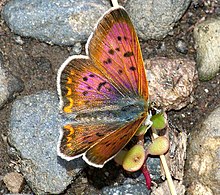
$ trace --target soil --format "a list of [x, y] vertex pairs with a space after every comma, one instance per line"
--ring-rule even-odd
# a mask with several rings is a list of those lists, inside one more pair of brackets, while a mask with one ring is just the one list
[[[70, 54], [71, 48], [47, 44], [31, 38], [21, 37], [11, 32], [2, 19], [0, 17], [0, 56], [3, 60], [5, 67], [10, 70], [13, 75], [22, 79], [25, 86], [24, 90], [20, 94], [16, 94], [16, 98], [21, 98], [24, 96], [32, 94], [42, 90], [49, 90], [56, 91], [56, 75], [59, 67]], [[168, 35], [165, 39], [158, 41], [154, 40], [150, 40], [146, 42], [141, 41], [141, 45], [143, 53], [144, 59], [158, 56], [172, 58], [185, 58], [196, 59], [196, 51], [194, 48], [193, 31], [194, 25], [205, 18], [214, 17], [220, 14], [220, 1], [198, 0], [194, 0], [185, 14], [182, 18], [176, 25], [172, 34]], [[207, 116], [220, 104], [220, 75], [218, 75], [210, 81], [205, 82], [197, 81], [197, 86], [193, 92], [193, 102], [184, 108], [178, 111], [172, 111], [168, 112], [169, 121], [179, 129], [189, 133]], [[119, 181], [123, 179], [120, 175], [121, 170], [112, 163], [110, 163], [102, 169], [89, 168], [83, 171], [80, 177], [62, 194], [79, 194], [83, 191], [86, 194], [96, 193], [98, 189], [111, 184], [115, 181]], [[12, 156], [7, 143], [7, 136], [12, 102], [7, 103], [0, 111], [0, 178], [11, 171], [15, 171], [17, 159]], [[187, 50], [183, 53], [179, 52], [175, 45], [179, 40], [183, 41], [186, 45]], [[0, 181], [0, 193], [9, 193], [1, 179]], [[22, 193], [31, 193], [30, 189], [26, 183]], [[102, 183], [95, 182], [96, 178], [102, 176]], [[91, 185], [88, 193], [88, 184], [87, 179]], [[0, 3], [0, 12], [1, 8], [3, 3]], [[160, 48], [165, 47], [165, 50]]]

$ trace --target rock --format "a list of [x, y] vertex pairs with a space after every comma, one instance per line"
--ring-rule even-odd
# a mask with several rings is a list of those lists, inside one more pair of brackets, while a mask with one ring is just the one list
[[8, 0], [1, 0], [0, 3], [0, 13], [2, 9], [2, 8], [6, 2]]
[[9, 138], [10, 144], [14, 146], [21, 154], [21, 171], [32, 190], [37, 194], [43, 194], [47, 193], [56, 194], [61, 193], [71, 182], [73, 178], [86, 164], [80, 159], [75, 160], [68, 162], [62, 159], [57, 156], [57, 143], [59, 135], [59, 130], [64, 123], [68, 121], [59, 114], [58, 102], [58, 98], [56, 94], [48, 91], [44, 91], [37, 94], [24, 97], [20, 100], [16, 100], [13, 104], [11, 114], [9, 128]]
[[15, 77], [12, 73], [3, 66], [3, 58], [0, 52], [0, 108], [7, 102], [13, 99], [16, 93], [18, 93], [22, 91], [24, 87], [23, 81], [19, 78]]
[[135, 185], [129, 184], [127, 184], [115, 187], [110, 188], [108, 187], [103, 188], [102, 193], [102, 195], [123, 195], [127, 194], [132, 195], [150, 195], [150, 191], [146, 188], [145, 184], [141, 183], [139, 183]]
[[[161, 183], [156, 189], [153, 189], [151, 195], [171, 195], [167, 182], [165, 182]], [[185, 186], [181, 183], [183, 182], [174, 181], [174, 185], [176, 190], [176, 193], [179, 195], [184, 195], [185, 193]]]
[[220, 17], [216, 18], [211, 18], [204, 21], [195, 26], [194, 31], [195, 45], [197, 52], [197, 62], [199, 79], [202, 80], [209, 80], [211, 79], [219, 72], [220, 68]]
[[82, 50], [82, 44], [80, 42], [76, 42], [78, 43], [75, 43], [71, 49], [70, 54], [71, 55], [77, 55], [81, 54]]
[[182, 1], [180, 0], [171, 1], [151, 0], [147, 0], [143, 1], [141, 0], [137, 0], [135, 1], [128, 1], [125, 7], [128, 12], [133, 20], [133, 24], [136, 26], [137, 32], [140, 37], [141, 38], [145, 40], [150, 39], [160, 39], [164, 37], [170, 32], [171, 32], [176, 21], [178, 21], [182, 16], [188, 7], [191, 1], [189, 0]]
[[195, 62], [191, 60], [187, 59], [170, 59], [163, 57], [156, 58], [150, 59], [145, 61], [146, 67], [148, 71], [149, 88], [150, 100], [151, 102], [155, 102], [158, 106], [160, 106], [165, 110], [172, 110], [170, 109], [178, 110], [182, 108], [187, 105], [190, 101], [190, 96], [195, 86], [195, 82], [197, 78], [197, 72], [195, 68]]
[[23, 176], [19, 173], [15, 172], [11, 172], [11, 173], [6, 174], [3, 179], [4, 182], [6, 186], [11, 193], [20, 193], [22, 190], [24, 182], [24, 180]]
[[5, 6], [2, 13], [2, 16], [12, 31], [18, 35], [31, 37], [47, 42], [55, 44], [64, 45], [71, 45], [77, 42], [86, 41], [93, 29], [97, 21], [110, 6], [109, 2], [102, 0], [92, 0], [88, 1], [84, 0], [77, 0], [73, 1], [65, 0], [56, 0], [52, 1], [48, 0], [41, 1], [35, 0], [10, 0]]
[[202, 122], [198, 125], [196, 129], [190, 133], [189, 140], [189, 144], [187, 150], [187, 159], [185, 169], [186, 170], [185, 175], [185, 180], [187, 187], [187, 194], [200, 195], [205, 195], [210, 194], [208, 195], [220, 194], [220, 190], [219, 186], [220, 182], [220, 132], [220, 107], [218, 107]]
[[183, 54], [187, 54], [188, 50], [187, 45], [185, 41], [181, 39], [178, 39], [175, 44], [175, 47], [177, 51]]

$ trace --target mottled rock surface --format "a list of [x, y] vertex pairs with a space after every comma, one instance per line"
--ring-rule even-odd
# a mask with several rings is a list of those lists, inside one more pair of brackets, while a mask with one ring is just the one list
[[12, 31], [17, 34], [24, 36], [32, 37], [43, 41], [55, 44], [66, 45], [71, 45], [79, 41], [85, 41], [91, 33], [97, 21], [110, 6], [109, 2], [102, 0], [92, 0], [88, 1], [84, 0], [76, 0], [72, 1], [68, 0], [52, 0], [54, 1], [46, 0], [42, 1], [36, 0], [10, 0], [5, 6], [3, 10], [2, 15], [4, 19]]
[[199, 79], [204, 80], [209, 80], [213, 78], [220, 70], [220, 17], [215, 17], [217, 18], [211, 18], [204, 21], [195, 26], [194, 31], [195, 45], [197, 52], [197, 63], [198, 69]]
[[189, 145], [187, 151], [187, 156], [185, 177], [188, 190], [187, 189], [188, 194], [203, 195], [220, 194], [220, 190], [219, 186], [220, 180], [220, 130], [220, 107], [218, 107], [208, 116], [206, 120], [199, 125], [194, 131], [190, 133], [189, 140]]
[[9, 141], [19, 151], [22, 159], [21, 162], [21, 170], [26, 180], [34, 192], [40, 194], [48, 193], [55, 194], [61, 193], [71, 182], [73, 178], [81, 169], [86, 164], [80, 159], [69, 162], [62, 159], [57, 156], [57, 143], [59, 135], [59, 130], [66, 120], [59, 114], [58, 103], [58, 98], [56, 94], [44, 90], [43, 92], [25, 97], [19, 100], [17, 100], [13, 103], [10, 121]]
[[187, 59], [170, 59], [163, 57], [145, 60], [146, 67], [148, 71], [149, 90], [150, 98], [151, 102], [155, 102], [159, 106], [166, 110], [172, 110], [170, 109], [178, 110], [182, 108], [188, 104], [191, 100], [190, 96], [192, 92], [196, 85], [197, 73], [194, 61]]
[[189, 0], [182, 1], [182, 0], [167, 1], [155, 0], [147, 0], [143, 1], [141, 0], [138, 0], [134, 1], [128, 1], [126, 5], [125, 6], [126, 9], [130, 15], [137, 30], [139, 37], [145, 40], [150, 39], [160, 39], [164, 37], [170, 32], [171, 32], [176, 21], [177, 21], [182, 17], [184, 13], [187, 9], [191, 1]]
[[13, 99], [16, 93], [18, 93], [22, 91], [24, 86], [22, 80], [14, 76], [9, 70], [4, 67], [3, 62], [3, 58], [0, 52], [0, 108], [7, 102]]

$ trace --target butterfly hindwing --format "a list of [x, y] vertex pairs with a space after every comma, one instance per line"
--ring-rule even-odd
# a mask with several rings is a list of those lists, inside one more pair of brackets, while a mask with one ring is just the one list
[[108, 161], [112, 159], [121, 149], [125, 147], [125, 146], [130, 140], [134, 135], [142, 123], [146, 118], [146, 116], [142, 117], [124, 125], [115, 131], [114, 131], [104, 138], [102, 139], [93, 146], [85, 153], [83, 157], [86, 162], [91, 165], [98, 167], [103, 167], [104, 164]]
[[67, 124], [63, 127], [61, 139], [58, 147], [61, 155], [66, 158], [72, 159], [82, 155], [84, 153], [92, 146], [96, 144], [97, 142], [110, 134], [120, 128], [123, 124], [119, 122], [117, 123], [109, 123], [103, 124], [105, 123], [95, 124]]

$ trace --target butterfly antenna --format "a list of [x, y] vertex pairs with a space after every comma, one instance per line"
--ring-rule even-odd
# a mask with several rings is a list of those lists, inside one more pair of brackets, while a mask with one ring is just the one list
[[116, 0], [111, 0], [113, 7], [119, 7], [118, 1]]

